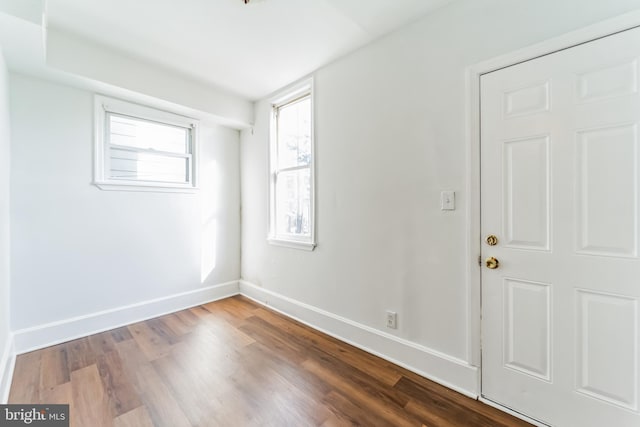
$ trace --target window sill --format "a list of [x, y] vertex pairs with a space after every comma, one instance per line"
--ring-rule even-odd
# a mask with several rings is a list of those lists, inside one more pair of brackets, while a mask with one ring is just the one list
[[199, 188], [193, 187], [163, 185], [139, 183], [115, 182], [109, 181], [111, 182], [94, 182], [92, 183], [102, 190], [109, 191], [118, 191], [141, 192], [155, 192], [178, 193], [196, 193]]
[[268, 238], [268, 243], [275, 246], [286, 247], [294, 249], [304, 250], [309, 251], [313, 251], [317, 245], [315, 243], [303, 242], [287, 240], [278, 239], [274, 238]]

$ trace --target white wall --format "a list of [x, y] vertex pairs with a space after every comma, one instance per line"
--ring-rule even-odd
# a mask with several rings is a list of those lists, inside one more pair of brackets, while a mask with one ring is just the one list
[[[322, 69], [315, 73], [317, 186], [317, 225], [318, 247], [313, 253], [267, 245], [268, 187], [267, 183], [268, 129], [269, 106], [264, 100], [256, 104], [255, 132], [242, 131], [242, 278], [263, 288], [370, 327], [390, 333], [427, 348], [473, 363], [472, 324], [466, 267], [475, 260], [467, 258], [467, 186], [465, 122], [465, 69], [470, 65], [639, 7], [637, 0], [594, 1], [572, 0], [515, 1], [511, 0], [461, 0]], [[438, 194], [444, 189], [456, 190], [457, 211], [441, 212]], [[399, 330], [385, 329], [385, 309], [398, 311]]]
[[13, 73], [10, 80], [12, 117], [11, 228], [12, 238], [11, 281], [12, 329], [17, 330], [194, 290], [239, 279], [239, 135], [237, 131], [201, 123], [201, 190], [196, 194], [184, 194], [102, 191], [92, 185], [93, 121], [93, 93], [19, 75]]
[[10, 176], [10, 128], [9, 105], [9, 76], [2, 51], [0, 48], [0, 403], [2, 403], [5, 382], [9, 372], [5, 372], [8, 354], [10, 329], [9, 324], [10, 251], [10, 194], [9, 190]]

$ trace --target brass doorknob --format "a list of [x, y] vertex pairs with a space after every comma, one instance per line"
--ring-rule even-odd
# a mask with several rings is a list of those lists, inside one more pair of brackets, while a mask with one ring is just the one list
[[492, 269], [497, 269], [499, 266], [499, 260], [494, 257], [490, 257], [485, 260], [485, 264], [487, 268]]

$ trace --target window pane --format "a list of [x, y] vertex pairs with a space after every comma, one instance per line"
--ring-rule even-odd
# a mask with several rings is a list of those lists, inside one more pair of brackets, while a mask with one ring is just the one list
[[113, 179], [146, 181], [176, 183], [188, 183], [189, 169], [189, 161], [187, 157], [172, 157], [160, 154], [150, 153], [144, 153], [114, 148], [110, 148], [110, 178]]
[[277, 178], [276, 191], [276, 205], [275, 209], [276, 235], [287, 235], [310, 236], [311, 200], [311, 184], [310, 169], [306, 168], [304, 169], [279, 173]]
[[189, 153], [189, 129], [145, 120], [132, 118], [108, 113], [110, 134], [109, 141], [111, 144], [131, 147], [143, 149], [151, 149], [168, 152], [183, 154]]
[[277, 122], [278, 165], [279, 169], [292, 167], [309, 165], [311, 158], [311, 98], [309, 96], [297, 101], [279, 108]]

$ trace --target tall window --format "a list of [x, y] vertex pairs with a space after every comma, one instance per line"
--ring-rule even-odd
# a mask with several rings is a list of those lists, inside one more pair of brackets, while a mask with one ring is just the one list
[[313, 108], [311, 83], [307, 81], [305, 85], [281, 98], [273, 104], [271, 147], [271, 219], [270, 242], [302, 249], [312, 250], [315, 246], [314, 233], [314, 221]]
[[118, 100], [96, 96], [96, 133], [95, 184], [104, 189], [128, 189], [160, 191], [184, 191], [195, 188], [195, 150], [197, 122], [189, 118]]

